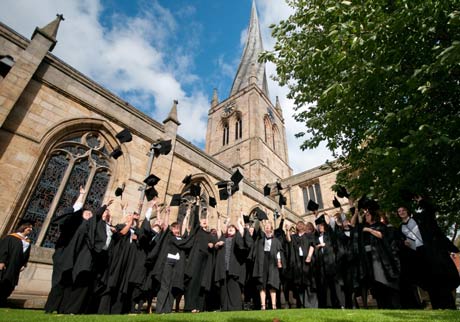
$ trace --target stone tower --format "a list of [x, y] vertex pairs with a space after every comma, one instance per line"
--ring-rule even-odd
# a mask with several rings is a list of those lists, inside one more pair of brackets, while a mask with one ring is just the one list
[[220, 102], [216, 90], [214, 91], [208, 116], [206, 143], [205, 151], [229, 167], [242, 169], [246, 179], [260, 188], [266, 184], [289, 176], [293, 173], [288, 163], [288, 156], [284, 120], [279, 102], [274, 106], [270, 100], [264, 63], [259, 63], [258, 58], [263, 49], [262, 41], [256, 7], [253, 0], [247, 39], [239, 67], [228, 98]]

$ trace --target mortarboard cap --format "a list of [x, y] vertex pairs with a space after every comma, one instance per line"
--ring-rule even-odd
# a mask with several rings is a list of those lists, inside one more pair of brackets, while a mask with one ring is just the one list
[[266, 184], [263, 189], [264, 196], [269, 196], [271, 192], [271, 188], [270, 188], [269, 184]]
[[158, 196], [158, 193], [154, 187], [151, 187], [145, 190], [145, 195], [147, 200], [150, 201], [154, 198]]
[[307, 208], [310, 211], [317, 211], [319, 209], [319, 205], [317, 203], [310, 199], [308, 203]]
[[17, 226], [20, 227], [18, 226], [25, 225], [30, 225], [34, 226], [36, 222], [36, 220], [32, 219], [21, 219], [18, 224]]
[[337, 208], [341, 207], [341, 203], [338, 201], [336, 197], [334, 197], [333, 201], [332, 201], [335, 208]]
[[116, 188], [115, 192], [115, 196], [118, 197], [120, 196], [121, 198], [125, 188], [125, 186], [124, 182], [121, 186]]
[[268, 220], [268, 217], [266, 213], [261, 209], [257, 207], [255, 210], [256, 212], [256, 217], [257, 217], [259, 221], [266, 220]]
[[231, 181], [235, 184], [233, 185], [238, 185], [240, 181], [244, 178], [242, 174], [240, 172], [238, 168], [233, 174], [230, 179], [231, 179]]
[[279, 218], [281, 216], [279, 212], [275, 209], [274, 214], [273, 212], [274, 218], [275, 220]]
[[170, 204], [170, 206], [180, 206], [181, 200], [182, 199], [181, 194], [173, 194]]
[[115, 159], [118, 159], [122, 154], [123, 156], [123, 153], [120, 148], [119, 146], [115, 148], [110, 154], [111, 157]]
[[217, 203], [215, 198], [213, 197], [209, 197], [209, 206], [213, 207], [214, 208], [216, 207]]
[[149, 186], [155, 186], [160, 180], [160, 178], [159, 178], [153, 174], [151, 174], [146, 178], [145, 178], [143, 182], [147, 184]]
[[276, 186], [279, 192], [280, 191], [283, 189], [283, 188], [280, 181], [278, 181], [276, 182]]
[[248, 215], [243, 215], [243, 219], [245, 224], [251, 223], [250, 222], [250, 216]]
[[352, 216], [353, 214], [354, 216], [356, 208], [354, 207], [352, 207], [349, 209]]
[[226, 188], [229, 181], [220, 181], [216, 183], [217, 187], [220, 188]]
[[161, 155], [159, 154], [165, 155], [169, 154], [172, 148], [171, 140], [167, 140], [165, 141], [161, 141], [158, 143], [153, 145], [153, 148], [156, 156]]
[[345, 187], [343, 186], [338, 186], [337, 192], [337, 196], [341, 198], [349, 198], [349, 195]]
[[187, 185], [191, 183], [191, 181], [192, 175], [190, 175], [192, 174], [188, 175], [185, 177], [184, 178], [182, 181], [183, 184]]
[[117, 134], [116, 133], [116, 138], [118, 139], [120, 143], [131, 142], [132, 140], [132, 136], [129, 130], [127, 129], [125, 129], [123, 130]]
[[[226, 188], [224, 188], [219, 190], [219, 199], [222, 200], [227, 200], [229, 196]], [[237, 190], [238, 192], [239, 188], [238, 186], [232, 186], [231, 189], [231, 195], [233, 195]]]
[[317, 226], [322, 223], [326, 223], [325, 217], [323, 214], [321, 215], [315, 219], [315, 225]]
[[279, 198], [278, 203], [281, 208], [284, 205], [286, 205], [286, 201], [287, 201], [286, 197], [281, 194], [279, 194]]
[[199, 184], [192, 184], [190, 187], [190, 194], [195, 197], [200, 196], [201, 192], [201, 188]]

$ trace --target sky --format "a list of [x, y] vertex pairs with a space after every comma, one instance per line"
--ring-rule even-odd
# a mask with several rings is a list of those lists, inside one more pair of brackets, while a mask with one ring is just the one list
[[[58, 42], [52, 53], [85, 75], [108, 89], [151, 117], [161, 122], [168, 114], [174, 99], [178, 99], [179, 134], [204, 150], [207, 119], [213, 88], [217, 89], [220, 102], [228, 97], [244, 49], [251, 8], [251, 0], [45, 0], [2, 0], [2, 7], [9, 9], [0, 11], [0, 21], [29, 39], [36, 26], [42, 27], [54, 19], [57, 13], [63, 14], [65, 19], [60, 26], [57, 37]], [[315, 150], [300, 151], [301, 139], [294, 138], [296, 133], [304, 130], [304, 125], [293, 120], [293, 102], [286, 98], [289, 89], [281, 87], [269, 77], [268, 84], [272, 103], [278, 95], [283, 110], [289, 153], [289, 162], [295, 174], [318, 166], [333, 158], [323, 144]], [[289, 16], [292, 9], [282, 0], [256, 0], [264, 47], [267, 51], [273, 48], [275, 41], [271, 36], [269, 26]], [[274, 64], [266, 64], [267, 76], [276, 75]]]

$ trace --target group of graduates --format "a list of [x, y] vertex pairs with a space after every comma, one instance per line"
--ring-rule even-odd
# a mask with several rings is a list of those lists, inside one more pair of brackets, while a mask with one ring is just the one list
[[[241, 213], [234, 224], [218, 213], [217, 227], [209, 230], [207, 217], [201, 218], [200, 197], [190, 201], [182, 200], [186, 205], [186, 215], [169, 225], [170, 208], [158, 205], [156, 197], [149, 201], [143, 221], [137, 212], [126, 213], [126, 205], [122, 206], [124, 224], [112, 225], [110, 208], [112, 199], [93, 213], [83, 207], [84, 188], [80, 188], [80, 194], [74, 205], [54, 220], [60, 230], [53, 257], [52, 287], [45, 307], [46, 313], [81, 314], [119, 314], [149, 312], [153, 310], [152, 301], [156, 298], [155, 313], [167, 313], [178, 310], [183, 298], [184, 312], [221, 311], [251, 309], [276, 309], [281, 307], [282, 296], [287, 307], [306, 308], [359, 308], [357, 297], [361, 297], [361, 305], [367, 307], [368, 294], [372, 295], [379, 308], [423, 308], [419, 288], [427, 291], [433, 309], [455, 309], [455, 289], [460, 283], [460, 276], [450, 256], [459, 251], [441, 231], [436, 221], [435, 209], [426, 199], [415, 197], [417, 204], [413, 214], [407, 205], [396, 209], [402, 223], [398, 229], [387, 223], [373, 200], [363, 199], [346, 214], [342, 211], [332, 216], [318, 212], [318, 205], [311, 201], [309, 207], [317, 217], [314, 223], [300, 221], [293, 225], [285, 224], [283, 211], [277, 228], [268, 220], [266, 212], [258, 208], [252, 221]], [[0, 286], [4, 291], [6, 269], [15, 266], [16, 274], [10, 284], [9, 292], [13, 291], [21, 267], [25, 265], [30, 248], [26, 237], [33, 227], [26, 223], [14, 236], [10, 235], [0, 241]], [[20, 258], [21, 263], [9, 264], [5, 256], [11, 243], [15, 244], [14, 256]]]

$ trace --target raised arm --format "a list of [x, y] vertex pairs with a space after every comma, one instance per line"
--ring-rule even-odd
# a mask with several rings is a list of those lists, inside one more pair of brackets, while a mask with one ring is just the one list
[[244, 217], [243, 219], [244, 214], [242, 210], [240, 213], [240, 215], [237, 221], [237, 228], [241, 235], [242, 237], [244, 233]]
[[218, 239], [220, 239], [222, 235], [222, 230], [220, 229], [222, 229], [221, 225], [222, 227], [221, 220], [221, 215], [218, 211], [217, 214], [217, 235]]
[[84, 198], [86, 191], [83, 186], [80, 186], [79, 191], [79, 195], [73, 206], [73, 208], [75, 212], [83, 208], [84, 202]]
[[191, 205], [189, 203], [186, 212], [186, 214], [183, 220], [181, 230], [181, 235], [183, 236], [185, 233], [186, 228], [188, 231], [189, 227], [189, 221], [191, 209]]

